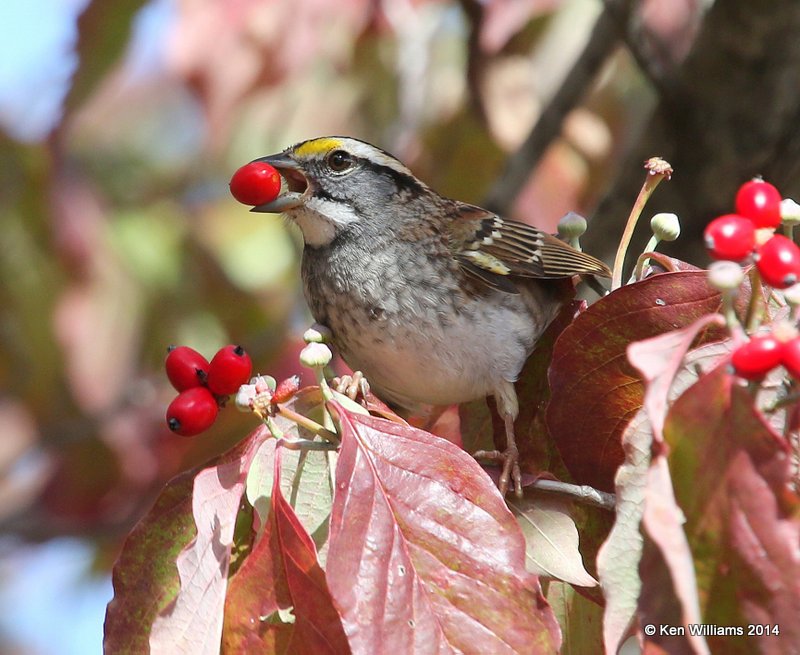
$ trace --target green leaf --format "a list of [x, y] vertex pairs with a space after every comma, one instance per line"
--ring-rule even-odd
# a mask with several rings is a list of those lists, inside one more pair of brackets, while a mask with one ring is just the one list
[[[331, 463], [336, 457], [335, 452], [317, 451], [304, 452], [283, 448], [281, 488], [307, 532], [311, 535], [319, 554], [320, 563], [324, 565], [327, 548], [328, 526], [333, 497]], [[254, 508], [258, 517], [258, 531], [259, 537], [268, 521], [272, 495], [276, 441], [272, 439], [262, 444], [255, 456], [248, 473], [246, 488], [247, 499]], [[317, 388], [308, 388], [300, 391], [286, 406], [304, 415], [322, 414], [322, 396]], [[297, 425], [278, 415], [274, 420], [288, 440], [298, 439], [300, 435]]]
[[562, 630], [563, 640], [560, 655], [584, 655], [597, 652], [602, 641], [602, 629], [603, 607], [582, 595], [568, 583], [557, 581], [551, 581], [547, 584], [546, 597], [558, 620]]

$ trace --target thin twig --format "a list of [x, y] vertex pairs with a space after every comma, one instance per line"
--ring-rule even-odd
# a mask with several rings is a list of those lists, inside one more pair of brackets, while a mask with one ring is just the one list
[[554, 480], [544, 479], [538, 479], [529, 486], [539, 491], [567, 496], [583, 503], [595, 506], [611, 511], [615, 511], [616, 500], [615, 495], [601, 491], [587, 485], [577, 485]]

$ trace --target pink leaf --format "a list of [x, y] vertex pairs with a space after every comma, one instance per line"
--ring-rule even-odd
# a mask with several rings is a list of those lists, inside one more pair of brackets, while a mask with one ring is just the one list
[[104, 629], [104, 653], [147, 653], [149, 636], [152, 624], [160, 610], [170, 605], [178, 592], [178, 583], [174, 560], [183, 547], [191, 541], [194, 530], [190, 503], [192, 483], [191, 475], [186, 473], [170, 481], [149, 512], [140, 521], [126, 538], [122, 551], [113, 571], [114, 596], [107, 608]]
[[[185, 473], [169, 483], [152, 508], [128, 536], [113, 572], [114, 599], [109, 603], [106, 616], [104, 650], [108, 653], [139, 653], [148, 651], [148, 642], [153, 624], [160, 614], [171, 612], [181, 591], [179, 577], [175, 564], [178, 557], [195, 543], [197, 530], [192, 512], [192, 491], [194, 484], [194, 473]], [[243, 460], [251, 448], [255, 449], [266, 436], [266, 427], [252, 431], [247, 438], [213, 461], [213, 466], [206, 465], [205, 471], [217, 470]]]
[[238, 451], [240, 456], [203, 470], [195, 477], [192, 500], [192, 511], [197, 529], [197, 537], [178, 555], [177, 564], [181, 587], [175, 602], [155, 619], [150, 636], [150, 649], [152, 654], [216, 655], [220, 650], [223, 622], [223, 614], [234, 527], [242, 496], [248, 467], [260, 441], [258, 435], [263, 439], [263, 431], [255, 431]]
[[615, 521], [610, 533], [598, 552], [597, 567], [606, 602], [603, 621], [603, 641], [606, 653], [617, 653], [620, 645], [630, 629], [635, 617], [641, 586], [639, 574], [639, 564], [643, 548], [643, 540], [640, 530], [641, 519], [644, 510], [645, 480], [650, 462], [651, 435], [643, 413], [639, 412], [628, 424], [622, 438], [625, 459], [614, 477], [617, 500]]
[[482, 50], [488, 54], [496, 54], [514, 35], [519, 32], [535, 18], [554, 10], [561, 4], [560, 0], [496, 0], [485, 4], [485, 13], [480, 30], [479, 42]]
[[[645, 482], [645, 499], [642, 523], [648, 534], [658, 547], [669, 571], [675, 591], [682, 609], [682, 619], [688, 641], [694, 652], [707, 653], [708, 647], [702, 636], [692, 635], [688, 625], [701, 623], [697, 586], [692, 556], [683, 528], [684, 516], [675, 499], [668, 465], [663, 452], [659, 452], [652, 461]], [[701, 318], [682, 330], [677, 330], [629, 345], [627, 351], [629, 362], [638, 369], [646, 384], [643, 406], [648, 418], [655, 443], [663, 443], [663, 428], [668, 408], [668, 396], [674, 379], [685, 362], [687, 352], [700, 333], [710, 324], [723, 325], [725, 321], [721, 315], [713, 314]]]
[[[285, 610], [293, 606], [280, 567], [273, 557], [275, 536], [268, 512], [263, 533], [237, 571], [230, 577], [225, 602], [225, 611], [222, 652], [234, 654], [250, 650], [265, 653], [285, 652], [294, 630], [294, 624], [267, 620], [281, 609]], [[276, 440], [270, 439], [262, 444], [256, 456], [264, 459], [273, 472]]]
[[653, 430], [653, 436], [657, 442], [663, 441], [663, 426], [667, 411], [667, 401], [670, 388], [675, 377], [684, 363], [685, 356], [701, 331], [709, 325], [724, 325], [724, 318], [718, 314], [712, 314], [700, 318], [686, 328], [669, 332], [644, 340], [632, 343], [627, 348], [627, 356], [629, 361], [640, 373], [646, 384], [643, 405]]
[[[667, 561], [683, 610], [684, 623], [701, 623], [693, 565], [682, 526], [682, 514], [675, 502], [668, 471], [662, 454], [651, 455], [653, 443], [662, 441], [661, 435], [670, 387], [684, 360], [689, 347], [707, 326], [720, 323], [721, 318], [715, 315], [701, 317], [687, 327], [631, 344], [626, 348], [630, 362], [639, 369], [646, 384], [642, 409], [630, 423], [623, 436], [625, 459], [615, 478], [618, 499], [617, 514], [614, 526], [598, 557], [598, 567], [607, 599], [604, 623], [604, 641], [607, 652], [616, 652], [633, 621], [638, 607], [641, 587], [638, 570], [644, 547], [639, 525], [650, 526], [650, 534], [654, 522], [660, 526], [655, 540]], [[690, 636], [695, 652], [708, 652], [702, 638]]]
[[537, 579], [525, 570], [525, 543], [515, 520], [487, 475], [470, 456], [449, 442], [416, 429], [372, 417], [352, 414], [334, 403], [342, 430], [342, 444], [336, 474], [337, 483], [332, 513], [327, 579], [354, 653], [364, 653], [460, 652], [487, 653], [552, 653], [559, 647], [560, 633], [554, 615], [542, 596]]

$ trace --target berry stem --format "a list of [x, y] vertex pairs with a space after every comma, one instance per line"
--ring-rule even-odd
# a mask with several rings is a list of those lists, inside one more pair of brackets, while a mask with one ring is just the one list
[[751, 271], [750, 280], [751, 278], [751, 293], [748, 306], [745, 324], [747, 333], [750, 334], [754, 333], [760, 325], [764, 307], [763, 292], [763, 284], [758, 270], [754, 267]]
[[276, 440], [283, 439], [284, 435], [281, 429], [277, 425], [274, 421], [272, 417], [268, 415], [263, 415], [262, 419], [272, 435]]
[[732, 331], [736, 329], [741, 330], [741, 325], [735, 311], [734, 303], [736, 295], [737, 295], [736, 290], [726, 290], [721, 292], [722, 298], [722, 309], [728, 329]]
[[309, 418], [283, 405], [278, 404], [277, 407], [278, 414], [284, 417], [302, 427], [334, 444], [338, 444], [340, 440], [337, 434]]
[[630, 213], [615, 256], [612, 277], [612, 291], [622, 286], [622, 276], [625, 257], [633, 235], [638, 220], [650, 196], [661, 181], [670, 178], [672, 173], [672, 168], [665, 160], [655, 157], [648, 160], [645, 164], [647, 175]]
[[282, 439], [280, 445], [290, 450], [305, 452], [308, 451], [329, 451], [334, 450], [338, 447], [334, 444], [326, 441], [314, 441], [306, 439], [302, 439], [292, 440]]
[[642, 254], [637, 260], [633, 275], [630, 280], [632, 282], [641, 279], [644, 268], [649, 262], [650, 257], [644, 256], [648, 253], [655, 252], [660, 240], [656, 235], [652, 235], [650, 239], [646, 245]]

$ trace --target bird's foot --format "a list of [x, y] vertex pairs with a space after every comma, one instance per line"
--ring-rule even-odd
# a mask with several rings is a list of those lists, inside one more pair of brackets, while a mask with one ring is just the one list
[[[514, 493], [520, 499], [523, 495], [521, 473], [519, 462], [519, 451], [516, 444], [514, 425], [516, 410], [509, 411], [504, 407], [500, 410], [505, 424], [506, 450], [480, 451], [473, 454], [476, 459], [484, 459], [503, 463], [498, 485], [501, 495], [505, 496], [509, 488], [509, 484], [513, 481]], [[513, 395], [513, 407], [516, 408], [516, 396]], [[513, 385], [511, 388], [513, 393]]]

